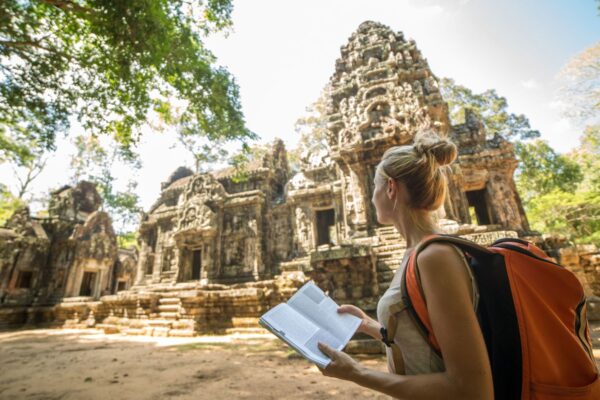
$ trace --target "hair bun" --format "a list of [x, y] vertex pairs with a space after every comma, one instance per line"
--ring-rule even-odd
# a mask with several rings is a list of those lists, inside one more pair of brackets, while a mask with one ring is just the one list
[[415, 136], [413, 145], [416, 155], [420, 157], [425, 156], [434, 158], [438, 165], [443, 166], [452, 163], [458, 155], [457, 146], [446, 137], [442, 137], [430, 130], [419, 131]]

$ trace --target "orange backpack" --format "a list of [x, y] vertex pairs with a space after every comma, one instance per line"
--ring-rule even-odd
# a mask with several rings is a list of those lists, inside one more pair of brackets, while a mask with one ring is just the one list
[[420, 251], [432, 242], [444, 242], [453, 244], [464, 252], [479, 288], [479, 301], [476, 313], [488, 352], [493, 377], [495, 400], [511, 399], [544, 400], [575, 399], [583, 400], [600, 399], [600, 381], [593, 353], [586, 315], [586, 300], [582, 286], [574, 274], [553, 261], [543, 251], [527, 241], [513, 238], [500, 239], [486, 248], [464, 239], [448, 235], [433, 235], [422, 241], [412, 253], [402, 276], [403, 301], [412, 317], [434, 351], [443, 357], [431, 326], [420, 282], [416, 260]]

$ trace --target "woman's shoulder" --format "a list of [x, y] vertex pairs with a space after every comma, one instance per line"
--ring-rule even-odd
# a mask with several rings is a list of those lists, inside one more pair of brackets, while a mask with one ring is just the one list
[[450, 264], [462, 267], [465, 261], [462, 252], [455, 246], [453, 244], [440, 242], [435, 242], [430, 244], [417, 255], [417, 262], [419, 266], [419, 270], [441, 264], [447, 265]]

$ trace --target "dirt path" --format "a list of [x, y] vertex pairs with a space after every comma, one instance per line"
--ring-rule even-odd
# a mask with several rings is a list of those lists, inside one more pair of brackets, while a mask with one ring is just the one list
[[[31, 330], [0, 334], [0, 399], [164, 399], [168, 398], [185, 399], [325, 399], [342, 398], [388, 399], [388, 397], [365, 389], [354, 384], [325, 377], [311, 364], [298, 356], [272, 335], [182, 339], [162, 338], [139, 338], [100, 334], [96, 331]], [[385, 370], [384, 360], [380, 357], [355, 357], [372, 368]]]
[[[312, 365], [271, 335], [234, 335], [222, 337], [199, 337], [187, 339], [135, 337], [116, 335], [105, 335], [95, 330], [25, 330], [0, 333], [0, 398], [4, 400], [17, 399], [106, 399], [110, 400], [129, 399], [208, 399], [212, 400], [259, 399], [389, 399], [384, 395], [371, 391], [351, 383], [325, 377]], [[362, 363], [372, 368], [386, 371], [384, 357], [366, 356], [353, 356]], [[596, 358], [600, 366], [600, 323], [591, 327]]]

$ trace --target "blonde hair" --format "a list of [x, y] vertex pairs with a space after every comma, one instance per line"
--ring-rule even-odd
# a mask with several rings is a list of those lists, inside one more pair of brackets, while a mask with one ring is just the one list
[[[411, 215], [421, 227], [425, 221], [420, 223], [416, 214], [425, 211], [435, 211], [441, 207], [445, 199], [447, 182], [443, 170], [456, 159], [458, 153], [456, 145], [447, 138], [439, 136], [430, 129], [420, 131], [416, 134], [412, 145], [394, 146], [385, 151], [375, 173], [385, 178], [390, 178], [405, 185], [408, 197], [408, 206], [411, 211]], [[429, 220], [428, 224], [431, 228], [434, 223]]]

